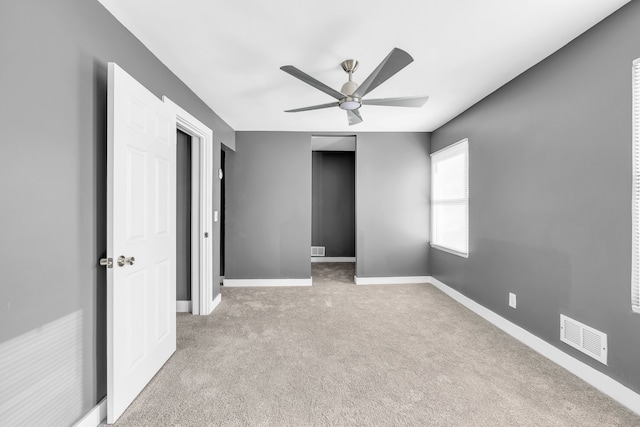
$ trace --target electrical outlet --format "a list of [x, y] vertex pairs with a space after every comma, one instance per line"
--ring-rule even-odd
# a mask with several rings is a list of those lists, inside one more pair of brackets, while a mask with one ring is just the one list
[[516, 308], [516, 295], [512, 293], [509, 293], [509, 306], [513, 308]]

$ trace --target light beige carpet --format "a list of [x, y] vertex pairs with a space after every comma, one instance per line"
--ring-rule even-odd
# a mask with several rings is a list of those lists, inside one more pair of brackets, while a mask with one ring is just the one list
[[315, 425], [386, 426], [639, 426], [640, 417], [480, 318], [429, 284], [360, 286], [353, 285], [353, 264], [313, 264], [313, 288], [223, 288], [221, 305], [209, 316], [178, 315], [178, 350], [120, 419], [117, 426], [310, 426]]

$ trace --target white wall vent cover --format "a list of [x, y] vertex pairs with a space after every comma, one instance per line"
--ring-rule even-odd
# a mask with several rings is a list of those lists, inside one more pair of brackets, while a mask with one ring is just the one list
[[585, 325], [566, 316], [561, 315], [561, 326], [560, 335], [561, 341], [566, 343], [590, 356], [606, 365], [607, 363], [607, 335], [590, 327]]
[[311, 256], [319, 256], [324, 257], [325, 255], [325, 247], [321, 246], [312, 246], [311, 249]]

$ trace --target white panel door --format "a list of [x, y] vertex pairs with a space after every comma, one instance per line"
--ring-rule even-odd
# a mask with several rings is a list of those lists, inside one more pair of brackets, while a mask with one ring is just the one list
[[175, 278], [176, 216], [176, 121], [171, 109], [114, 63], [109, 63], [108, 90], [108, 155], [107, 256], [113, 258], [113, 266], [107, 270], [107, 423], [115, 422], [176, 349]]

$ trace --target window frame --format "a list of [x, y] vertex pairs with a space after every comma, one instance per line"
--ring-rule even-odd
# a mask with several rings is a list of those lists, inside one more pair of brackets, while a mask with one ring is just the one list
[[[431, 194], [430, 200], [431, 204], [430, 233], [430, 247], [465, 258], [469, 258], [469, 162], [468, 137], [457, 142], [449, 145], [431, 154]], [[434, 243], [432, 238], [436, 235], [435, 230], [435, 220], [436, 218], [434, 206], [443, 202], [434, 199], [435, 170], [434, 157], [437, 158], [454, 150], [459, 150], [462, 148], [464, 149], [465, 161], [465, 186], [466, 194], [464, 198], [452, 199], [446, 201], [451, 202], [465, 202], [466, 214], [466, 228], [465, 232], [466, 242], [466, 252], [460, 251], [454, 248], [444, 246], [442, 242]]]

